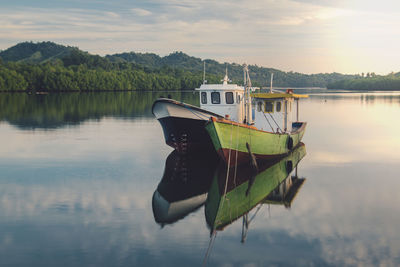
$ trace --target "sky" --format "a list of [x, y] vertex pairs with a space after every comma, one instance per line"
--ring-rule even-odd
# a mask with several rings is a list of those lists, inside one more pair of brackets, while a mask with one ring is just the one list
[[400, 71], [400, 1], [340, 0], [336, 1], [322, 0], [220, 0], [216, 1], [196, 0], [150, 0], [146, 1], [110, 0], [0, 0], [0, 50], [4, 50], [20, 42], [27, 41], [52, 41], [60, 44], [78, 47], [93, 54], [104, 55], [125, 52], [150, 52], [164, 56], [176, 51], [180, 51], [204, 59], [214, 59], [220, 62], [255, 64], [259, 66], [276, 68], [281, 70], [308, 73], [338, 72], [351, 74], [373, 72], [380, 74]]

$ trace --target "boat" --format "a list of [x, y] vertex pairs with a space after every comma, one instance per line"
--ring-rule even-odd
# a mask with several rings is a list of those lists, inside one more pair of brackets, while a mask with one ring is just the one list
[[[272, 90], [272, 82], [270, 92], [262, 92], [258, 91], [252, 92], [251, 87], [251, 83], [247, 66], [244, 67], [246, 89], [245, 89], [244, 110], [244, 118], [243, 122], [239, 122], [219, 117], [211, 117], [207, 123], [206, 128], [215, 149], [225, 163], [232, 166], [249, 162], [253, 156], [256, 159], [268, 159], [285, 156], [300, 143], [305, 132], [307, 122], [299, 122], [299, 98], [309, 97], [306, 95], [294, 94], [292, 89], [285, 92], [277, 92]], [[296, 119], [293, 118], [294, 103], [296, 103]]]
[[243, 100], [245, 88], [236, 84], [229, 84], [227, 69], [222, 84], [207, 84], [205, 79], [199, 88], [194, 89], [199, 93], [200, 107], [177, 101], [177, 100], [166, 98], [159, 98], [153, 103], [152, 112], [161, 125], [163, 132], [166, 144], [174, 148], [180, 153], [189, 153], [192, 151], [215, 151], [212, 142], [205, 128], [205, 126], [211, 117], [219, 119], [225, 118], [234, 121], [238, 122], [242, 120], [244, 109]]
[[183, 154], [175, 150], [168, 155], [166, 160], [164, 172], [162, 178], [155, 191], [152, 198], [152, 208], [155, 221], [162, 226], [174, 223], [178, 221], [199, 208], [204, 205], [218, 161], [218, 157], [215, 153], [208, 155], [203, 155], [198, 153], [194, 154], [191, 153]]
[[[212, 233], [218, 230], [222, 230], [228, 225], [247, 214], [259, 204], [272, 203], [287, 202], [291, 204], [305, 178], [297, 178], [297, 166], [302, 159], [306, 154], [305, 144], [301, 143], [288, 155], [280, 159], [274, 159], [267, 161], [260, 161], [256, 173], [251, 165], [241, 165], [236, 166], [234, 171], [225, 165], [220, 165], [214, 176], [210, 187], [205, 205], [205, 213], [206, 221]], [[293, 170], [296, 170], [295, 177], [290, 178]], [[290, 179], [295, 182], [288, 181]]]

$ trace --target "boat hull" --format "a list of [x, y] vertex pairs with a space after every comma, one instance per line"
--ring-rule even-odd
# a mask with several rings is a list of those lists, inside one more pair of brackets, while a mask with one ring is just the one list
[[160, 123], [162, 128], [166, 144], [174, 148], [180, 153], [184, 153], [196, 151], [213, 151], [213, 145], [209, 135], [205, 129], [205, 125], [211, 116], [215, 116], [222, 117], [218, 115], [188, 104], [183, 103], [170, 99], [159, 99], [154, 102], [152, 109], [153, 113]]
[[215, 149], [221, 158], [227, 165], [231, 166], [243, 164], [249, 162], [251, 158], [246, 145], [249, 144], [252, 153], [256, 159], [269, 159], [282, 157], [286, 155], [299, 144], [304, 134], [306, 126], [306, 122], [296, 122], [294, 125], [296, 130], [290, 133], [273, 133], [260, 130], [254, 127], [243, 124], [239, 124], [231, 121], [214, 118], [207, 123], [206, 128]]

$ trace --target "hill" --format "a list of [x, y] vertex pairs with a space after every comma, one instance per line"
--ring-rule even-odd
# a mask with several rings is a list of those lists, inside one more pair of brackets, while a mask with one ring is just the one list
[[[142, 83], [141, 87], [162, 89], [162, 84], [167, 80], [176, 85], [165, 88], [175, 88], [181, 84], [184, 89], [194, 88], [202, 82], [203, 63], [206, 62], [206, 79], [210, 82], [218, 82], [223, 76], [227, 67], [229, 76], [234, 83], [241, 84], [243, 79], [242, 65], [235, 63], [220, 63], [211, 59], [203, 60], [186, 54], [182, 52], [175, 52], [163, 57], [152, 53], [137, 53], [133, 52], [110, 55], [103, 57], [84, 52], [75, 47], [65, 46], [49, 42], [34, 43], [30, 42], [23, 42], [0, 52], [0, 59], [8, 65], [9, 71], [3, 75], [3, 84], [12, 84], [7, 81], [18, 79], [24, 84], [19, 75], [27, 76], [27, 71], [23, 72], [22, 69], [28, 69], [33, 67], [20, 67], [12, 65], [12, 63], [40, 65], [50, 64], [57, 65], [57, 71], [63, 75], [71, 78], [74, 84], [75, 78], [83, 71], [91, 70], [90, 75], [95, 76], [94, 70], [103, 75], [109, 75], [114, 80], [120, 79], [121, 70], [125, 71], [124, 75], [130, 75], [128, 71], [141, 71], [147, 75], [152, 75], [151, 81], [162, 75], [163, 82], [153, 80], [153, 85], [146, 85]], [[272, 72], [274, 75], [274, 86], [279, 87], [324, 87], [338, 81], [356, 78], [358, 75], [347, 75], [336, 73], [304, 74], [296, 72], [285, 72], [277, 69], [250, 65], [249, 68], [252, 81], [254, 86], [268, 86]], [[29, 78], [25, 78], [29, 84], [27, 88], [31, 90], [38, 86], [29, 81], [34, 79], [30, 73]], [[43, 78], [49, 78], [42, 73], [49, 71], [52, 67], [40, 67]], [[119, 88], [123, 85], [115, 86], [111, 83], [106, 83], [113, 88]], [[53, 71], [50, 77], [55, 77], [61, 74], [55, 75]], [[190, 83], [186, 78], [190, 76]], [[173, 83], [171, 79], [176, 79]], [[133, 80], [127, 78], [124, 80]], [[81, 66], [78, 70], [77, 66]]]
[[[199, 58], [193, 57], [181, 52], [174, 52], [164, 58], [152, 53], [140, 53], [131, 52], [105, 56], [112, 62], [129, 62], [152, 68], [159, 68], [163, 66], [167, 66], [175, 68], [181, 68], [193, 72], [203, 72], [203, 62], [206, 61], [206, 72], [212, 74], [222, 76], [225, 72], [225, 68], [228, 68], [229, 76], [235, 83], [240, 83], [243, 79], [243, 68], [241, 64], [233, 63], [220, 63], [211, 59], [207, 59], [203, 60]], [[271, 73], [274, 73], [274, 86], [283, 87], [326, 87], [328, 83], [340, 80], [355, 78], [357, 75], [347, 75], [336, 73], [304, 74], [296, 72], [285, 72], [277, 69], [262, 67], [255, 65], [250, 65], [249, 67], [251, 78], [254, 84], [258, 86], [263, 86], [268, 85], [271, 77]]]
[[24, 42], [16, 45], [5, 50], [0, 52], [0, 56], [3, 61], [7, 62], [11, 61], [15, 62], [36, 63], [44, 63], [52, 60], [59, 59], [70, 54], [72, 50], [77, 50], [77, 48], [56, 44], [52, 42], [42, 42], [38, 43], [28, 42]]

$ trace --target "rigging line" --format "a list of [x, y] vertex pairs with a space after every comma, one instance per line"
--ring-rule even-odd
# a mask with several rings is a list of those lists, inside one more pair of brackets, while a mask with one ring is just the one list
[[272, 113], [268, 113], [277, 126], [280, 131], [282, 132], [281, 128], [280, 128], [278, 123], [277, 123], [271, 114]]
[[239, 150], [238, 152], [239, 140], [239, 124], [237, 124], [236, 138], [237, 140], [236, 153], [235, 164], [234, 179], [234, 184], [236, 187], [236, 183], [237, 167], [238, 154]]
[[221, 209], [222, 209], [226, 196], [228, 182], [229, 176], [230, 164], [231, 150], [232, 140], [233, 126], [233, 122], [231, 125], [231, 135], [229, 149], [228, 159], [227, 168], [226, 180], [225, 185], [223, 199], [222, 197]]
[[211, 250], [215, 241], [215, 240], [217, 233], [215, 229], [214, 229], [211, 236], [210, 240], [205, 256], [203, 260], [203, 262], [202, 266], [206, 266]]
[[203, 118], [194, 112], [191, 108], [187, 107], [184, 107], [187, 109], [191, 112], [196, 116], [202, 120], [205, 119]]
[[[209, 118], [209, 117], [200, 113], [195, 112], [194, 110], [189, 107], [184, 107], [186, 108], [193, 113], [193, 114], [201, 119], [205, 119], [208, 120]], [[202, 115], [199, 115], [200, 114]], [[204, 117], [201, 117], [202, 116]]]
[[262, 207], [262, 203], [261, 202], [257, 209], [253, 215], [250, 219], [249, 221], [248, 219], [248, 224], [250, 224], [250, 222], [254, 219], [258, 212], [261, 208]]
[[275, 132], [274, 128], [272, 126], [269, 121], [264, 112], [262, 112], [264, 116], [272, 130], [272, 132]]

